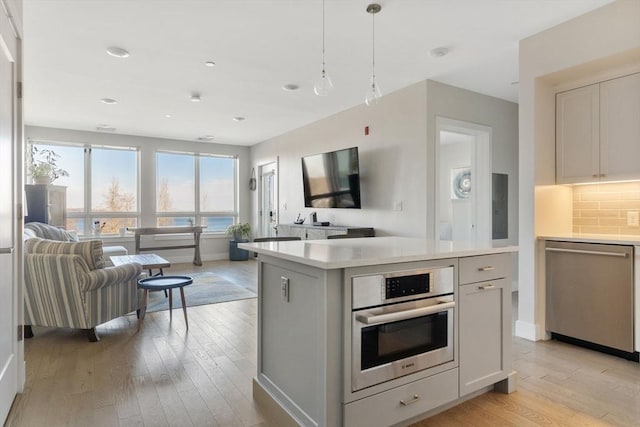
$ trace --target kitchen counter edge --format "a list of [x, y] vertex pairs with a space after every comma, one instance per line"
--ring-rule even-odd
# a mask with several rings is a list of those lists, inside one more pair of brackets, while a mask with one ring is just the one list
[[[293, 244], [313, 244], [313, 241], [295, 241], [289, 242], [239, 243], [238, 248], [269, 256], [327, 270], [383, 264], [390, 264], [406, 262], [425, 261], [441, 259], [466, 257], [495, 254], [517, 252], [519, 246], [499, 244], [450, 250], [426, 251], [419, 253], [399, 255], [389, 255], [377, 257], [349, 258], [328, 261], [316, 257], [302, 256], [277, 249], [282, 244], [289, 246]], [[374, 238], [348, 239], [352, 245], [357, 240], [362, 242], [362, 247], [366, 248], [371, 240], [385, 238]], [[339, 245], [339, 240], [332, 242], [321, 240], [316, 243], [324, 246], [333, 243]]]

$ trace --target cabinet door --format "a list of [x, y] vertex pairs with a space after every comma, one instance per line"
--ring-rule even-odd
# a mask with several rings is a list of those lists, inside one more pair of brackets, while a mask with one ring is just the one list
[[301, 227], [297, 227], [288, 225], [279, 224], [277, 227], [277, 236], [282, 237], [299, 237], [304, 240], [306, 235], [305, 229]]
[[599, 85], [596, 84], [557, 94], [556, 99], [556, 177], [557, 183], [598, 182], [600, 173], [599, 164]]
[[[277, 386], [278, 390], [291, 398], [304, 414], [321, 425], [318, 421], [322, 416], [324, 402], [325, 384], [322, 367], [326, 360], [323, 326], [323, 310], [326, 306], [319, 301], [326, 301], [325, 285], [318, 276], [320, 272], [300, 265], [300, 271], [296, 271], [277, 265], [261, 262], [259, 273], [260, 300], [259, 305], [260, 326], [258, 330], [259, 338], [258, 374], [263, 383], [269, 382]], [[292, 405], [288, 399], [287, 406]], [[311, 421], [304, 424], [311, 425]], [[283, 290], [284, 285], [288, 291]]]
[[327, 237], [327, 230], [319, 228], [311, 228], [307, 229], [307, 240], [315, 240], [326, 239]]
[[507, 279], [501, 279], [460, 286], [459, 293], [459, 335], [460, 359], [459, 363], [460, 395], [462, 396], [506, 378], [511, 368], [510, 354], [511, 340], [511, 328], [509, 312], [510, 308], [510, 287]]
[[601, 179], [609, 180], [640, 179], [640, 126], [640, 73], [600, 83], [600, 169]]

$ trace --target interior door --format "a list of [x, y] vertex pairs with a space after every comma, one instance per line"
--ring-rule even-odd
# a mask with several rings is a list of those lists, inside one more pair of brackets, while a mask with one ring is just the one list
[[491, 239], [491, 129], [485, 126], [438, 117], [437, 123], [436, 202], [436, 226], [435, 235], [437, 240], [465, 241], [475, 243], [489, 243]]
[[17, 40], [13, 34], [7, 16], [0, 10], [0, 272], [2, 272], [0, 279], [0, 422], [5, 420], [18, 389], [18, 367], [17, 312], [18, 308], [17, 299], [18, 287], [16, 281], [16, 257], [14, 234], [16, 227], [14, 220], [14, 159], [16, 155], [14, 149], [16, 137], [15, 121], [16, 75], [17, 71], [16, 64]]
[[261, 196], [260, 219], [260, 237], [270, 237], [275, 236], [275, 228], [277, 224], [276, 195], [276, 174], [275, 163], [271, 163], [261, 167], [261, 183], [260, 187]]

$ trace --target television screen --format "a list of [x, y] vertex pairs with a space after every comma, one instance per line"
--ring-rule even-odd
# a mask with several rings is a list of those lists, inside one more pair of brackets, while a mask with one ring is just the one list
[[360, 193], [358, 150], [356, 146], [346, 149], [303, 157], [302, 162], [303, 183], [304, 189], [305, 207], [322, 208], [361, 208]]

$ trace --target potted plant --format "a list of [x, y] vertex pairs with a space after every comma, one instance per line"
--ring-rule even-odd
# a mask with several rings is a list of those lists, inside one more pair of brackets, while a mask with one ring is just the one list
[[60, 155], [49, 149], [39, 149], [34, 145], [32, 143], [29, 157], [30, 163], [28, 170], [35, 184], [49, 184], [62, 176], [69, 176], [67, 171], [58, 167], [57, 161], [60, 157]]
[[226, 231], [227, 235], [232, 235], [235, 241], [240, 241], [245, 240], [249, 238], [251, 234], [251, 225], [248, 223], [240, 223], [229, 226]]
[[226, 231], [226, 235], [232, 235], [234, 239], [229, 242], [229, 259], [235, 261], [248, 260], [249, 256], [249, 251], [241, 249], [238, 249], [237, 244], [240, 242], [247, 242], [251, 234], [251, 225], [248, 223], [238, 223], [228, 227]]

